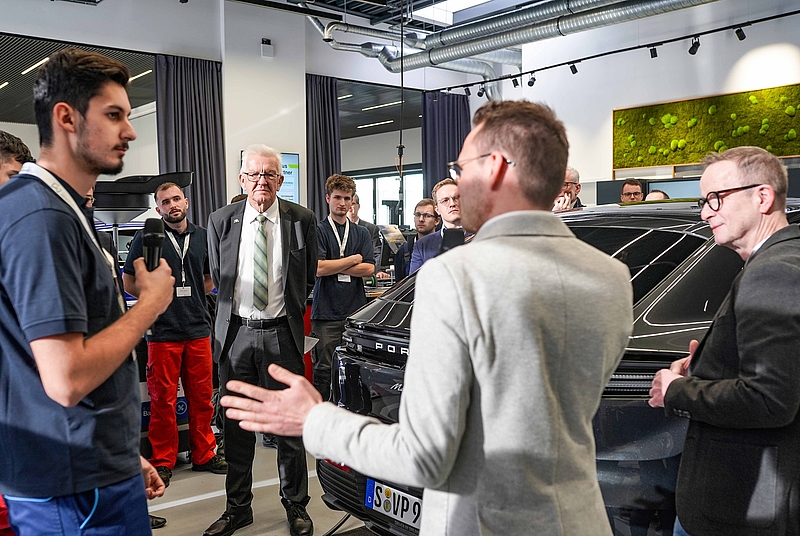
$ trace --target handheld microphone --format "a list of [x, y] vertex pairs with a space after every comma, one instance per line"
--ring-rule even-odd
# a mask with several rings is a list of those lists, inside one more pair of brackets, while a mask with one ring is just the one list
[[152, 271], [157, 268], [161, 257], [165, 235], [163, 220], [159, 218], [150, 218], [145, 221], [145, 225], [143, 231], [143, 257], [148, 271]]

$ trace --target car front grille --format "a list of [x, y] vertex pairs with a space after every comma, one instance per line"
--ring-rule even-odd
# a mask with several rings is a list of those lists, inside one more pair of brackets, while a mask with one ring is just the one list
[[355, 473], [347, 472], [323, 460], [318, 460], [317, 465], [318, 477], [324, 491], [332, 495], [345, 504], [347, 508], [357, 511], [362, 510], [363, 504], [363, 499], [366, 492], [365, 478], [358, 479]]
[[617, 372], [612, 375], [604, 390], [603, 397], [649, 398], [649, 392], [655, 373], [625, 373]]

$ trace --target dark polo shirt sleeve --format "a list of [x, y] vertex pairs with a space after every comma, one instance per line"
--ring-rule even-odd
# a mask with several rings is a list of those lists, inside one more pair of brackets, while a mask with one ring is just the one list
[[45, 209], [29, 215], [26, 219], [9, 228], [3, 238], [3, 257], [4, 270], [11, 282], [7, 289], [17, 309], [18, 322], [28, 342], [45, 337], [70, 333], [88, 333], [88, 318], [79, 258], [73, 253], [81, 249], [81, 234], [86, 232], [79, 228], [74, 216], [59, 210]]

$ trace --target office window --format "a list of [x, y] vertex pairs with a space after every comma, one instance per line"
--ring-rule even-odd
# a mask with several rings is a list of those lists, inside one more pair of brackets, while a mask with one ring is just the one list
[[[373, 170], [366, 170], [344, 173], [354, 178], [361, 205], [359, 217], [364, 220], [373, 222], [378, 225], [397, 224], [410, 227], [414, 226], [413, 217], [413, 212], [415, 204], [424, 197], [423, 186], [423, 178], [420, 166], [416, 166], [404, 172], [402, 179], [394, 168], [385, 168]], [[402, 220], [400, 214], [400, 193], [402, 187], [404, 202]]]

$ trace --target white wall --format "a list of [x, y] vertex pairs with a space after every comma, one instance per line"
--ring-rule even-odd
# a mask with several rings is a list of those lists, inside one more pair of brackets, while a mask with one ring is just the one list
[[[549, 104], [566, 125], [571, 146], [569, 164], [580, 170], [582, 183], [612, 178], [612, 110], [652, 103], [771, 87], [800, 82], [800, 34], [797, 30], [800, 20], [795, 16], [744, 28], [748, 39], [740, 43], [732, 31], [701, 36], [701, 48], [694, 57], [687, 53], [690, 39], [658, 47], [658, 58], [651, 59], [647, 48], [579, 63], [579, 73], [573, 76], [567, 67], [543, 71], [537, 74], [534, 89], [523, 84], [521, 91], [506, 88], [505, 98], [524, 98]], [[676, 12], [523, 46], [523, 67], [526, 71], [610, 50], [650, 43], [796, 9], [797, 0], [721, 0], [713, 3]]]
[[[235, 2], [226, 2], [224, 6], [224, 34], [223, 83], [225, 143], [229, 197], [241, 191], [237, 180], [241, 150], [254, 143], [265, 143], [281, 152], [300, 153], [301, 204], [306, 200], [306, 172], [307, 168], [305, 130], [305, 64], [304, 17], [288, 13]], [[271, 38], [274, 49], [274, 58], [261, 58], [260, 47], [262, 38]]]
[[221, 57], [219, 14], [219, 4], [224, 0], [196, 0], [183, 4], [175, 0], [108, 0], [95, 6], [47, 0], [2, 0], [0, 23], [0, 32], [145, 52], [179, 55], [220, 61]]
[[[397, 154], [397, 146], [399, 142], [399, 132], [389, 132], [374, 135], [341, 140], [342, 171], [351, 171], [384, 167], [394, 167]], [[405, 165], [422, 163], [421, 150], [421, 128], [414, 128], [403, 131], [404, 159]]]

